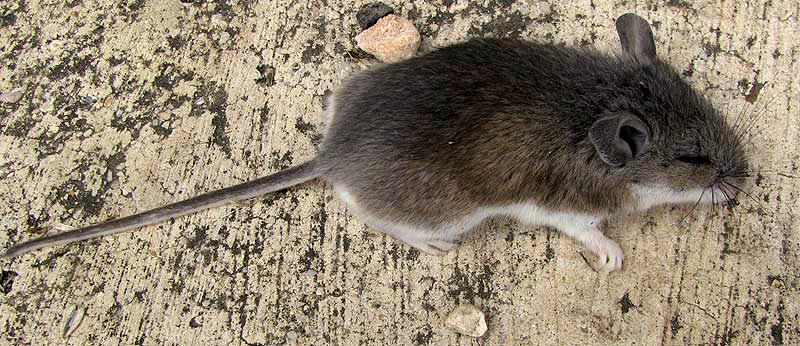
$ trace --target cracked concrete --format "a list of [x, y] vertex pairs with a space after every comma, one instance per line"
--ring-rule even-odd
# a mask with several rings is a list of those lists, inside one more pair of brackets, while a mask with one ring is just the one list
[[[623, 272], [597, 275], [580, 258], [578, 245], [554, 232], [502, 222], [488, 224], [445, 258], [425, 256], [365, 228], [332, 196], [330, 185], [314, 182], [247, 203], [219, 208], [128, 234], [51, 249], [0, 262], [0, 344], [61, 344], [62, 313], [70, 303], [86, 307], [86, 316], [66, 344], [222, 345], [313, 344], [416, 344], [420, 345], [615, 344], [800, 344], [798, 185], [800, 153], [800, 101], [798, 4], [794, 1], [683, 2], [570, 1], [553, 4], [530, 1], [444, 1], [390, 3], [397, 12], [413, 19], [422, 34], [424, 50], [476, 36], [510, 36], [575, 45], [590, 45], [611, 53], [618, 48], [612, 21], [621, 13], [637, 12], [652, 22], [660, 56], [668, 60], [730, 117], [759, 115], [746, 141], [756, 173], [752, 196], [729, 208], [701, 208], [679, 223], [690, 207], [663, 208], [624, 221], [608, 231], [627, 254]], [[23, 88], [21, 101], [0, 104], [0, 248], [36, 236], [39, 229], [58, 224], [79, 226], [141, 210], [267, 174], [311, 158], [319, 137], [323, 99], [355, 65], [365, 64], [355, 49], [356, 11], [365, 1], [310, 1], [272, 2], [87, 1], [47, 2], [8, 0], [0, 3], [0, 92]], [[487, 314], [489, 330], [481, 340], [455, 335], [443, 325], [448, 312], [461, 303], [476, 304]]]

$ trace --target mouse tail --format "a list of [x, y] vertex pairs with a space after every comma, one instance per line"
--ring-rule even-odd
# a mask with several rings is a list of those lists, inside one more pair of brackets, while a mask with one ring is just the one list
[[303, 164], [280, 171], [271, 175], [219, 190], [210, 192], [178, 202], [137, 214], [108, 221], [78, 229], [47, 236], [12, 246], [2, 256], [6, 258], [14, 257], [46, 247], [61, 245], [83, 240], [121, 233], [200, 211], [230, 203], [249, 199], [290, 187], [318, 177], [321, 171], [316, 160], [311, 160]]

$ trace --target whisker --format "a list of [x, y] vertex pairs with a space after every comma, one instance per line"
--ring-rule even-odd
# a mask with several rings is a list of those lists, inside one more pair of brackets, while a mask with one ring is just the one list
[[713, 216], [716, 212], [716, 204], [717, 202], [715, 198], [715, 193], [713, 185], [710, 190], [711, 192], [711, 208], [712, 214]]
[[738, 174], [734, 175], [726, 175], [726, 178], [739, 179], [744, 179], [751, 178], [754, 176], [747, 174]]
[[746, 112], [746, 107], [740, 107], [740, 108], [732, 126], [732, 128], [734, 131], [734, 133], [737, 133], [740, 128], [739, 127], [742, 123], [739, 122], [743, 119], [743, 116]]
[[738, 112], [738, 114], [735, 119], [734, 124], [731, 126], [734, 132], [734, 136], [738, 139], [742, 136], [742, 131], [744, 127], [747, 122], [747, 116], [745, 116], [748, 112], [747, 107], [741, 107]]
[[711, 195], [711, 203], [712, 205], [716, 202], [715, 197], [715, 189], [713, 185], [707, 189], [710, 191]]
[[748, 197], [755, 202], [760, 205], [761, 203], [760, 201], [755, 198], [749, 193], [735, 185], [729, 182], [722, 182], [728, 186], [733, 188], [740, 193], [741, 193]]
[[775, 169], [762, 168], [762, 169], [755, 170], [748, 172], [744, 172], [736, 174], [726, 174], [726, 177], [733, 178], [749, 178], [753, 177], [757, 175], [764, 177], [763, 173], [764, 174], [768, 174], [767, 173], [771, 174], [773, 173], [779, 176], [790, 178], [796, 178], [800, 177], [800, 175], [796, 174], [787, 173], [787, 171], [782, 171]]
[[745, 136], [751, 123], [757, 118], [759, 117], [763, 110], [764, 109], [754, 112], [753, 111], [752, 105], [745, 107], [741, 107], [739, 113], [736, 118], [734, 125], [733, 124], [734, 135], [738, 140], [742, 140]]
[[739, 175], [731, 175], [728, 177], [733, 178], [747, 178], [752, 177], [752, 175], [746, 174], [743, 174]]
[[754, 169], [751, 171], [744, 171], [743, 173], [751, 174], [758, 173], [769, 173], [786, 174], [790, 174], [783, 171], [781, 171], [777, 169], [769, 168], [762, 168], [758, 169]]
[[726, 203], [728, 203], [730, 207], [730, 204], [732, 202], [736, 200], [733, 198], [733, 194], [728, 190], [729, 188], [724, 182], [720, 182], [719, 187], [719, 188], [721, 192], [724, 196], [726, 200]]
[[759, 112], [753, 116], [749, 119], [742, 123], [742, 125], [737, 131], [734, 135], [737, 140], [744, 140], [754, 125], [757, 124], [757, 120], [760, 118], [763, 113]]
[[737, 139], [742, 140], [744, 136], [748, 134], [753, 127], [763, 115], [767, 113], [769, 106], [775, 99], [781, 95], [781, 93], [776, 93], [765, 103], [765, 107], [760, 110], [753, 116], [749, 119], [742, 123], [743, 127], [737, 130], [737, 133], [740, 129], [742, 131], [735, 135]]
[[765, 128], [759, 128], [758, 130], [750, 133], [749, 134], [751, 138], [757, 138], [761, 136], [764, 132], [767, 129]]
[[728, 189], [730, 188], [723, 182], [720, 182], [719, 187], [720, 190], [722, 194], [723, 194], [727, 201], [733, 200], [733, 198], [731, 193]]
[[740, 199], [736, 198], [736, 191], [732, 188], [730, 186], [726, 185], [726, 190], [731, 197], [730, 198], [731, 201], [736, 201], [738, 205], [739, 200]]
[[687, 214], [682, 217], [679, 221], [678, 223], [679, 225], [683, 223], [688, 217], [698, 206], [702, 200], [703, 197], [706, 191], [706, 189], [704, 189], [701, 193], [701, 194], [697, 201], [692, 207]]

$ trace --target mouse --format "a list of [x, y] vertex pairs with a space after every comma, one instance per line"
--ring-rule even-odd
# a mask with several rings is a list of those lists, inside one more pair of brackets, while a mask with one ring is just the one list
[[601, 271], [610, 272], [622, 269], [624, 254], [617, 242], [603, 235], [604, 224], [609, 217], [645, 211], [658, 205], [723, 203], [735, 199], [745, 183], [748, 167], [739, 132], [668, 63], [658, 57], [651, 27], [645, 19], [631, 12], [616, 18], [615, 25], [622, 51], [612, 55], [590, 48], [499, 38], [474, 38], [402, 61], [366, 69], [343, 81], [327, 100], [322, 114], [324, 125], [317, 155], [309, 161], [264, 177], [133, 215], [24, 242], [8, 248], [4, 255], [11, 258], [39, 249], [133, 230], [192, 213], [281, 190], [318, 178], [331, 183], [336, 196], [348, 206], [348, 210], [365, 224], [425, 253], [440, 255], [457, 247], [464, 236], [488, 219], [507, 216], [522, 223], [553, 228], [570, 237], [597, 256]]

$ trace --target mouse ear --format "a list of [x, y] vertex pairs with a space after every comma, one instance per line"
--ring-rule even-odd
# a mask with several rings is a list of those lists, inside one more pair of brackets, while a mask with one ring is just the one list
[[629, 114], [625, 113], [623, 114], [616, 114], [599, 119], [590, 127], [590, 139], [595, 148], [597, 153], [601, 159], [609, 165], [615, 167], [620, 167], [625, 165], [629, 161], [637, 157], [642, 153], [647, 150], [650, 142], [650, 132], [648, 127], [641, 119]]
[[620, 40], [623, 51], [627, 54], [631, 55], [641, 62], [651, 63], [656, 60], [656, 50], [652, 32], [649, 24], [644, 18], [632, 13], [628, 13], [619, 17], [616, 21], [616, 27]]

